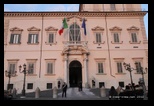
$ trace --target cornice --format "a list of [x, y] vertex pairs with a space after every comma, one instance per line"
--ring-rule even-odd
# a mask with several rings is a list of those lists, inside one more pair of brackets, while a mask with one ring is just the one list
[[115, 12], [115, 11], [113, 12], [4, 12], [4, 17], [43, 17], [41, 16], [46, 17], [68, 17], [72, 16], [87, 17], [103, 17], [108, 16], [106, 17], [121, 16], [142, 16], [146, 15], [147, 12], [145, 11], [119, 11]]

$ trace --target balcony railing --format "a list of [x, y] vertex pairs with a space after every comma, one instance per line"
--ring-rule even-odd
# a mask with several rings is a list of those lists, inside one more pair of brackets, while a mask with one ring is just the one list
[[65, 46], [87, 46], [88, 41], [65, 41], [63, 42]]

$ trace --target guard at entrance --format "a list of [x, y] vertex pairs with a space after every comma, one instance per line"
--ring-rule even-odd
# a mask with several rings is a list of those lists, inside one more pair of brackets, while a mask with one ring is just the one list
[[60, 87], [60, 81], [58, 81], [58, 90]]
[[62, 97], [65, 96], [66, 97], [67, 86], [68, 85], [64, 82], [62, 86]]
[[79, 91], [82, 91], [82, 81], [80, 81], [78, 85], [79, 89]]
[[95, 82], [96, 81], [92, 80], [92, 88], [96, 87], [95, 86]]

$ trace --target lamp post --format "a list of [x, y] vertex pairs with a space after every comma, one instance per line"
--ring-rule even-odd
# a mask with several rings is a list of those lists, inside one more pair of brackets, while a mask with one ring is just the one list
[[10, 87], [10, 83], [11, 77], [16, 76], [17, 71], [14, 71], [14, 73], [11, 73], [11, 70], [7, 71], [6, 69], [5, 72], [5, 76], [9, 78], [7, 88], [8, 91]]
[[[147, 73], [148, 68], [145, 68], [145, 69], [139, 64], [136, 61], [135, 64], [137, 66], [138, 65], [138, 69], [135, 70], [138, 70], [139, 69], [139, 71], [142, 76], [142, 82], [141, 85], [143, 86], [143, 89], [144, 89], [144, 94], [146, 92], [146, 86], [145, 87], [144, 74], [146, 74]], [[145, 71], [144, 71], [145, 70]]]
[[25, 96], [25, 85], [26, 75], [28, 71], [27, 69], [26, 71], [26, 64], [23, 65], [23, 70], [21, 71], [22, 66], [20, 64], [19, 68], [19, 72], [24, 74], [24, 80], [23, 85], [22, 96]]
[[129, 64], [128, 64], [124, 62], [123, 64], [126, 70], [130, 72], [131, 85], [133, 86], [132, 73], [131, 72], [135, 69], [131, 67], [129, 62]]

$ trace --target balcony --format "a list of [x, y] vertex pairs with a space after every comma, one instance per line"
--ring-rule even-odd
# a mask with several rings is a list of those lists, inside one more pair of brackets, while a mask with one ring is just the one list
[[62, 43], [66, 46], [64, 47], [76, 46], [81, 47], [79, 46], [83, 47], [86, 47], [88, 42], [89, 41], [65, 41]]

